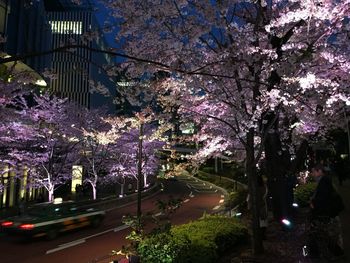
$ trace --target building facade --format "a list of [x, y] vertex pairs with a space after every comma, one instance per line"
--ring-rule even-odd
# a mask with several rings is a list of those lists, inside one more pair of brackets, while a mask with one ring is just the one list
[[[95, 48], [100, 49], [105, 47], [103, 39], [98, 33], [99, 27], [94, 12], [93, 5], [88, 1], [84, 1], [79, 5], [72, 4], [72, 1], [60, 0], [50, 0], [45, 2], [48, 17], [52, 32], [52, 49], [71, 44], [85, 46], [70, 50], [67, 52], [58, 52], [53, 54], [51, 69], [57, 74], [57, 78], [51, 81], [50, 86], [55, 93], [61, 97], [66, 97], [89, 109], [104, 106], [109, 113], [115, 112], [115, 106], [112, 99], [115, 95], [115, 85], [103, 71], [103, 65], [110, 63], [103, 53], [92, 52], [91, 48]], [[109, 91], [109, 95], [91, 91], [98, 87], [104, 86]]]
[[[39, 53], [50, 49], [51, 37], [51, 28], [47, 18], [44, 3], [41, 1], [17, 0], [1, 0], [0, 5], [0, 28], [6, 41], [2, 46], [2, 51], [10, 55], [27, 54]], [[33, 56], [21, 61], [37, 72], [40, 73], [44, 71], [50, 66], [50, 56]]]

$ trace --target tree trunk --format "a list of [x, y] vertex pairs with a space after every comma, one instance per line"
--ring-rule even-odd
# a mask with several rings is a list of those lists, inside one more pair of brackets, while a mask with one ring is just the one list
[[48, 200], [49, 202], [53, 202], [54, 198], [54, 189], [52, 188], [51, 187], [48, 191]]
[[251, 204], [252, 222], [252, 248], [255, 255], [264, 253], [264, 251], [259, 221], [258, 192], [257, 177], [255, 160], [254, 153], [254, 130], [252, 127], [247, 134], [246, 157], [246, 167], [245, 167], [248, 178], [248, 183], [250, 199]]
[[91, 184], [93, 192], [93, 200], [96, 200], [97, 196], [96, 185], [95, 184]]
[[305, 159], [308, 146], [307, 141], [303, 141], [299, 148], [293, 161], [290, 160], [289, 152], [283, 151], [278, 133], [267, 134], [265, 145], [265, 154], [266, 158], [265, 169], [268, 180], [268, 187], [272, 197], [272, 208], [275, 220], [280, 220], [283, 218], [290, 218], [292, 214], [292, 205], [294, 198], [293, 188], [295, 187], [296, 181], [296, 173], [303, 168], [303, 162]]
[[143, 175], [144, 183], [144, 187], [147, 188], [148, 187], [147, 176], [145, 175]]
[[143, 132], [143, 124], [140, 124], [139, 131], [138, 151], [138, 162], [137, 185], [137, 217], [139, 221], [141, 218], [141, 213], [142, 189], [142, 157], [143, 159], [142, 152]]
[[124, 195], [124, 188], [125, 184], [123, 183], [121, 184], [120, 185], [120, 195], [118, 196], [123, 197]]
[[283, 218], [289, 218], [291, 214], [292, 209], [293, 193], [293, 188], [291, 182], [290, 174], [288, 172], [290, 164], [290, 155], [283, 151], [279, 135], [276, 131], [272, 132], [270, 131], [265, 135], [266, 137], [264, 146], [265, 152], [265, 172], [267, 176], [268, 180], [268, 186], [272, 199], [272, 209], [275, 220], [280, 220]]

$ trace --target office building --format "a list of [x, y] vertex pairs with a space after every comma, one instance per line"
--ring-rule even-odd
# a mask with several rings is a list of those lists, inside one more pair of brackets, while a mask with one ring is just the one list
[[[6, 57], [14, 55], [24, 55], [39, 53], [47, 50], [50, 48], [51, 38], [51, 28], [48, 22], [44, 5], [42, 1], [16, 0], [0, 0], [0, 32], [1, 36], [0, 45], [0, 57]], [[44, 86], [46, 86], [46, 83], [38, 73], [45, 71], [50, 65], [50, 56], [31, 56], [17, 63], [13, 73], [20, 75], [21, 71], [24, 74], [31, 74], [33, 78], [33, 84]], [[8, 63], [5, 65], [1, 65], [11, 69], [13, 64]]]
[[[115, 96], [115, 86], [102, 69], [103, 65], [112, 62], [102, 53], [91, 52], [90, 48], [105, 49], [103, 38], [98, 33], [99, 27], [94, 12], [93, 6], [90, 1], [84, 1], [79, 5], [74, 4], [70, 1], [62, 0], [46, 0], [45, 5], [52, 32], [52, 50], [63, 45], [75, 44], [85, 46], [70, 50], [67, 52], [57, 52], [52, 55], [52, 70], [57, 74], [57, 78], [51, 81], [50, 87], [55, 93], [61, 97], [66, 97], [73, 101], [88, 108], [106, 107], [109, 113], [115, 112], [115, 106], [112, 101]], [[106, 96], [100, 93], [90, 93], [93, 88], [103, 86], [109, 90], [110, 95]], [[88, 36], [92, 36], [91, 40]]]

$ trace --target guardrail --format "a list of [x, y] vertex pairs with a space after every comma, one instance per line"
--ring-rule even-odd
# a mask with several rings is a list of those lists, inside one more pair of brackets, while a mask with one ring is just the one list
[[[237, 211], [241, 204], [236, 205], [234, 208], [227, 208], [225, 207], [225, 203], [221, 206], [222, 207], [213, 213], [216, 214], [226, 215], [231, 217], [237, 215]], [[243, 189], [248, 189], [248, 186], [238, 181], [224, 176], [220, 176], [220, 180], [225, 180], [234, 183], [235, 187], [233, 188], [237, 191], [240, 187]], [[197, 176], [197, 180], [198, 179], [205, 182], [210, 184], [222, 190], [226, 193], [225, 196], [225, 200], [228, 196], [228, 193], [226, 189], [225, 189], [207, 181], [200, 179]], [[201, 173], [209, 175], [219, 176], [218, 175], [210, 174], [206, 172], [201, 171]]]

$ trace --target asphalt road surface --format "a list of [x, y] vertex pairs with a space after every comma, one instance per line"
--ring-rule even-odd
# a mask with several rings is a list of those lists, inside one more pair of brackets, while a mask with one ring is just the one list
[[[64, 263], [97, 262], [94, 260], [99, 259], [98, 263], [109, 262], [107, 257], [105, 261], [101, 260], [113, 250], [119, 251], [124, 243], [126, 244], [125, 236], [130, 232], [130, 228], [122, 224], [122, 216], [128, 214], [136, 214], [136, 203], [132, 203], [113, 209], [106, 212], [106, 216], [102, 224], [97, 228], [86, 228], [60, 235], [57, 239], [50, 241], [40, 238], [29, 241], [21, 241], [14, 237], [8, 236], [0, 236], [0, 263], [12, 263], [16, 262], [25, 263]], [[223, 195], [214, 188], [202, 182], [184, 176], [176, 180], [168, 180], [164, 185], [164, 191], [155, 194], [142, 201], [142, 213], [151, 211], [155, 214], [159, 213], [156, 206], [156, 201], [160, 200], [164, 201], [170, 198], [181, 198], [183, 201], [179, 209], [170, 217], [173, 224], [182, 224], [198, 218], [202, 216], [204, 212], [211, 213], [218, 209], [223, 202]]]

